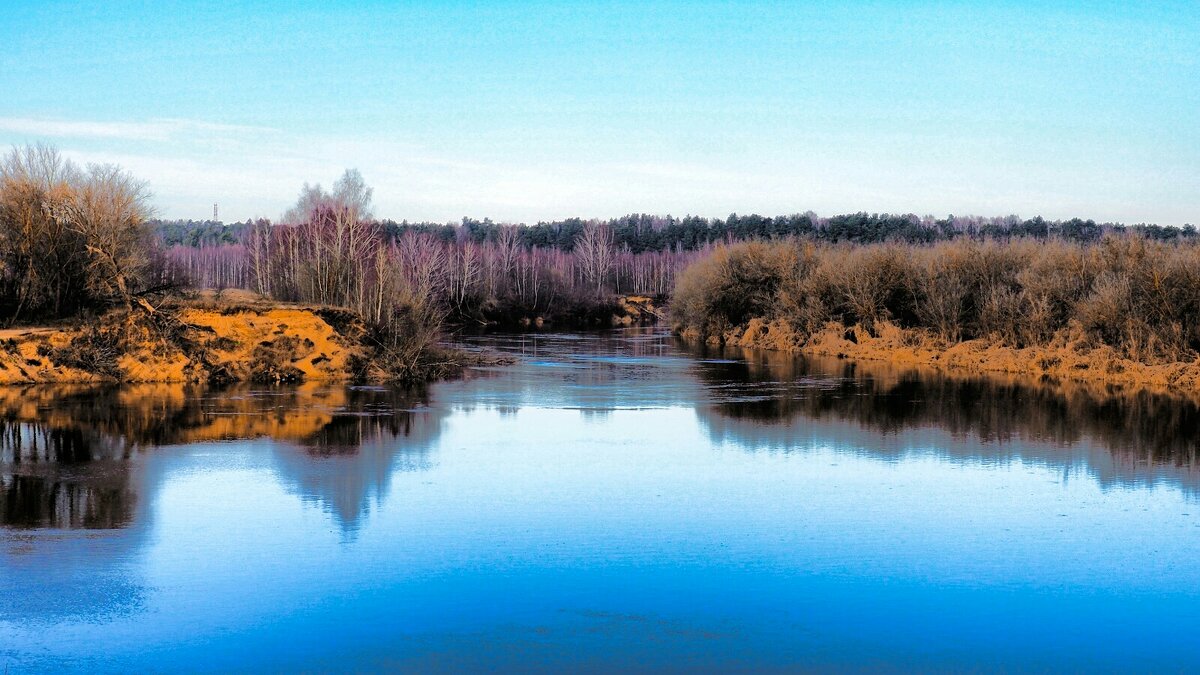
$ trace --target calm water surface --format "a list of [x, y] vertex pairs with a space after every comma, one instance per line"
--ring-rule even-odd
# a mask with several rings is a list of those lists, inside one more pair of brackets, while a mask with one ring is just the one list
[[475, 342], [519, 355], [518, 366], [480, 370], [420, 392], [338, 387], [217, 391], [160, 386], [119, 389], [8, 389], [0, 396], [0, 664], [7, 672], [191, 670], [818, 670], [1200, 670], [1200, 415], [1193, 405], [1148, 396], [1111, 400], [1087, 393], [760, 353], [690, 351], [662, 333], [632, 330], [597, 334], [488, 337]]

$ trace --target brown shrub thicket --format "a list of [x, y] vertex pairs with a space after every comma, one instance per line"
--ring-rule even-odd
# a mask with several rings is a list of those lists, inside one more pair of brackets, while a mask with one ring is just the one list
[[751, 241], [735, 245], [718, 247], [709, 255], [700, 259], [688, 267], [681, 276], [676, 286], [672, 304], [673, 314], [679, 322], [707, 333], [717, 334], [755, 317], [772, 315], [783, 298], [792, 296], [783, 289], [785, 284], [794, 283], [801, 268], [798, 264], [798, 250], [793, 244], [785, 246], [758, 241]]
[[926, 330], [950, 341], [985, 338], [1013, 347], [1042, 345], [1073, 326], [1096, 343], [1111, 346], [1124, 355], [1145, 362], [1194, 360], [1200, 350], [1200, 244], [1155, 242], [1136, 235], [1113, 235], [1091, 244], [1038, 240], [981, 241], [964, 239], [924, 246], [903, 244], [833, 245], [797, 240], [741, 243], [719, 247], [681, 272], [671, 306], [676, 329], [691, 329], [714, 336], [754, 318], [785, 321], [802, 335], [811, 335], [831, 321], [872, 330], [877, 321], [886, 320], [902, 327]]
[[59, 317], [117, 302], [130, 305], [134, 293], [145, 285], [151, 274], [152, 251], [151, 232], [147, 222], [150, 212], [145, 185], [117, 167], [109, 165], [76, 166], [51, 147], [39, 145], [15, 148], [0, 160], [0, 314], [9, 319]]

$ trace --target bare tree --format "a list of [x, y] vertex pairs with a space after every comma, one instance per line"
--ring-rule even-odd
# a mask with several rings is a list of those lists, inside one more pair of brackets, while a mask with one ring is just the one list
[[372, 222], [371, 202], [374, 191], [367, 186], [360, 172], [356, 169], [347, 169], [334, 185], [333, 198], [338, 245], [337, 255], [345, 261], [341, 266], [340, 288], [342, 292], [342, 304], [362, 308], [367, 306], [367, 283], [370, 267], [382, 242], [377, 223]]
[[602, 293], [604, 284], [612, 268], [616, 253], [611, 229], [605, 224], [597, 221], [589, 221], [583, 229], [575, 243], [575, 251], [585, 279], [595, 290], [597, 294]]
[[14, 302], [12, 317], [13, 321], [26, 309], [47, 309], [56, 316], [68, 305], [82, 300], [83, 266], [80, 237], [52, 215], [71, 199], [74, 187], [80, 180], [79, 169], [50, 146], [36, 145], [13, 149], [0, 163], [0, 253], [3, 261], [2, 280], [6, 291], [2, 294]]
[[250, 269], [254, 282], [256, 291], [263, 296], [271, 296], [273, 289], [272, 284], [274, 276], [273, 258], [273, 239], [272, 226], [268, 220], [260, 218], [253, 225], [245, 236], [245, 245], [249, 257]]
[[510, 279], [514, 272], [517, 256], [520, 246], [517, 226], [510, 225], [502, 228], [496, 243], [497, 255], [499, 266], [499, 275], [504, 279]]
[[132, 306], [131, 286], [140, 279], [149, 262], [147, 254], [150, 232], [147, 222], [151, 212], [146, 184], [114, 165], [93, 165], [88, 166], [86, 175], [74, 194], [56, 214], [69, 228], [83, 237], [88, 257], [88, 286], [98, 297], [115, 297], [128, 308]]
[[452, 297], [455, 303], [460, 307], [464, 305], [467, 298], [480, 275], [480, 259], [479, 246], [468, 240], [456, 248], [451, 269]]
[[281, 222], [294, 224], [304, 222], [308, 219], [313, 211], [326, 196], [320, 184], [311, 185], [304, 183], [296, 203], [281, 216]]
[[334, 184], [334, 193], [327, 193], [318, 185], [312, 186], [305, 184], [295, 206], [284, 215], [285, 222], [294, 224], [296, 232], [294, 263], [297, 277], [296, 294], [299, 299], [354, 308], [366, 312], [374, 302], [369, 287], [376, 265], [376, 253], [382, 244], [382, 234], [378, 223], [371, 220], [370, 204], [372, 193], [357, 170], [350, 169]]

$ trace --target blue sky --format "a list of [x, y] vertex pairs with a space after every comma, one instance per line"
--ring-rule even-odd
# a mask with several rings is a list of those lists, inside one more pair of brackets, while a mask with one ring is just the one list
[[223, 220], [279, 215], [307, 181], [329, 184], [347, 167], [358, 167], [376, 191], [376, 211], [382, 218], [455, 220], [465, 215], [526, 222], [577, 215], [607, 217], [632, 212], [698, 214], [878, 211], [1093, 218], [1167, 224], [1200, 223], [1200, 7], [1194, 3], [834, 3], [632, 2], [587, 3], [327, 2], [312, 3], [10, 2], [0, 3], [0, 145], [48, 140], [79, 161], [115, 161], [149, 181], [161, 216], [204, 218], [219, 201]]

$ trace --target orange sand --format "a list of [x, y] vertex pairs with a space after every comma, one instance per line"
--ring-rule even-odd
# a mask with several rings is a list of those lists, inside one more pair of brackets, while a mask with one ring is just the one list
[[353, 359], [363, 357], [367, 351], [354, 336], [342, 335], [318, 315], [317, 308], [263, 303], [255, 298], [224, 298], [217, 300], [210, 296], [177, 307], [172, 313], [179, 321], [181, 339], [171, 339], [147, 324], [116, 313], [98, 321], [105, 329], [124, 326], [122, 354], [116, 361], [120, 375], [115, 377], [56, 362], [76, 339], [82, 339], [89, 327], [11, 329], [0, 332], [0, 384], [91, 382], [118, 380], [126, 382], [201, 382], [217, 377], [223, 381], [272, 380], [303, 381], [336, 381], [349, 379]]
[[[709, 336], [710, 343], [858, 359], [886, 361], [906, 365], [921, 365], [970, 372], [1009, 373], [1041, 379], [1085, 381], [1104, 385], [1108, 390], [1146, 389], [1193, 395], [1200, 394], [1200, 361], [1150, 364], [1123, 358], [1111, 347], [1089, 343], [1080, 330], [1064, 331], [1045, 347], [1013, 348], [983, 340], [971, 340], [951, 344], [925, 331], [903, 329], [883, 321], [871, 333], [861, 327], [848, 328], [832, 323], [806, 339], [783, 322], [752, 319], [744, 328], [732, 330], [719, 337]], [[702, 338], [695, 330], [685, 330], [680, 334], [687, 338]]]

